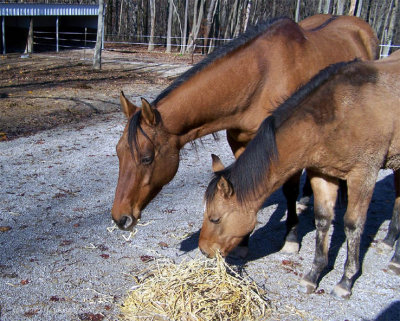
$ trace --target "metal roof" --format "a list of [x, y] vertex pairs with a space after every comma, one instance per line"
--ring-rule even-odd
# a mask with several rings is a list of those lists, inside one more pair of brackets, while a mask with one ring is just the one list
[[0, 16], [97, 16], [99, 7], [96, 5], [79, 5], [57, 4], [0, 4]]

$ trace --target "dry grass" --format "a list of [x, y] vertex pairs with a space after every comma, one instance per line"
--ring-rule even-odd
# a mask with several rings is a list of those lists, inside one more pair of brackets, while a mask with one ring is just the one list
[[265, 294], [255, 283], [241, 276], [226, 264], [222, 257], [218, 256], [216, 260], [192, 260], [178, 264], [157, 261], [148, 271], [144, 272], [141, 280], [136, 279], [137, 284], [129, 294], [121, 308], [123, 315], [123, 320], [257, 320], [266, 319], [272, 311], [270, 303]]

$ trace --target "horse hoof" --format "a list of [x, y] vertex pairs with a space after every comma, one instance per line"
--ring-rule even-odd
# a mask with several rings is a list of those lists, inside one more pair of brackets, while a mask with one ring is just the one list
[[242, 246], [238, 246], [228, 255], [233, 258], [238, 258], [243, 259], [247, 257], [249, 249], [247, 248], [249, 247]]
[[312, 283], [311, 282], [304, 279], [300, 280], [299, 291], [303, 293], [310, 294], [314, 292], [316, 288], [316, 284]]
[[391, 251], [393, 247], [389, 244], [384, 241], [386, 240], [382, 240], [378, 242], [378, 249], [382, 251], [387, 252]]
[[300, 198], [298, 203], [300, 203], [302, 205], [309, 205], [311, 200], [311, 197], [309, 196], [304, 196]]
[[295, 242], [286, 241], [283, 247], [280, 251], [281, 253], [290, 254], [294, 254], [299, 252], [299, 243]]
[[336, 285], [332, 292], [330, 293], [334, 296], [338, 298], [345, 299], [349, 299], [351, 295], [351, 291], [345, 289], [339, 285]]
[[388, 266], [389, 269], [397, 275], [400, 275], [400, 264], [395, 262], [390, 262]]

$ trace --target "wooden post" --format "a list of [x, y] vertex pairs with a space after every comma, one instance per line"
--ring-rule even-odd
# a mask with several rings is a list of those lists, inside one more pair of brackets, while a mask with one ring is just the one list
[[103, 17], [104, 2], [103, 0], [99, 0], [98, 24], [97, 29], [97, 34], [96, 43], [94, 51], [93, 64], [93, 68], [98, 70], [101, 69], [101, 57], [102, 39], [104, 16]]
[[6, 49], [5, 32], [5, 16], [2, 16], [2, 37], [3, 51], [3, 55], [7, 54], [6, 53]]
[[56, 51], [58, 54], [59, 50], [59, 16], [57, 16], [56, 19]]
[[26, 47], [25, 49], [25, 53], [27, 54], [31, 54], [33, 51], [33, 17], [30, 17], [29, 26], [27, 41]]

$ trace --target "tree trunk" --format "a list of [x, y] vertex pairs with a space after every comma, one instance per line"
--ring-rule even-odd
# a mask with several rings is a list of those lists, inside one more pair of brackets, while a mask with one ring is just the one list
[[246, 13], [243, 27], [243, 31], [244, 33], [247, 29], [249, 21], [251, 9], [252, 4], [252, 0], [248, 0], [246, 8]]
[[343, 15], [344, 11], [344, 0], [337, 0], [336, 14], [339, 15]]
[[102, 39], [103, 21], [104, 23], [103, 17], [104, 19], [103, 12], [104, 6], [104, 2], [103, 0], [99, 0], [98, 24], [97, 29], [97, 36], [95, 48], [94, 53], [93, 64], [93, 68], [98, 70], [101, 69], [101, 55]]
[[167, 38], [166, 53], [171, 53], [171, 43], [172, 25], [173, 7], [173, 0], [169, 0], [168, 18], [167, 33]]
[[391, 11], [389, 25], [387, 29], [386, 30], [386, 27], [383, 29], [388, 31], [386, 33], [386, 37], [385, 42], [381, 44], [385, 45], [382, 49], [381, 56], [385, 57], [389, 55], [390, 50], [390, 46], [391, 46], [394, 33], [394, 29], [396, 24], [396, 20], [398, 9], [398, 0], [394, 0], [394, 3], [392, 0], [391, 5]]
[[195, 3], [194, 12], [194, 16], [191, 35], [189, 41], [187, 49], [187, 52], [191, 52], [194, 50], [195, 42], [198, 36], [200, 29], [203, 17], [205, 0], [200, 0], [199, 4], [199, 0], [196, 0]]
[[350, 16], [354, 16], [355, 15], [355, 11], [357, 2], [357, 0], [351, 0], [350, 2], [350, 6], [348, 15]]
[[154, 50], [154, 44], [155, 26], [155, 0], [149, 0], [150, 14], [150, 36], [149, 40], [148, 51], [150, 51]]
[[207, 48], [208, 42], [209, 42], [208, 39], [210, 36], [211, 31], [215, 13], [216, 3], [217, 5], [217, 0], [211, 0], [210, 3], [207, 14], [206, 22], [206, 26], [204, 34], [204, 38], [203, 45], [204, 43], [204, 48]]
[[300, 0], [297, 0], [296, 6], [295, 17], [295, 21], [296, 23], [299, 22], [300, 18]]
[[322, 13], [322, 4], [323, 0], [319, 0], [318, 4], [318, 8], [317, 13]]
[[325, 0], [324, 13], [325, 14], [329, 14], [330, 10], [330, 8], [331, 0]]
[[188, 5], [188, 0], [185, 0], [185, 5], [184, 22], [184, 28], [182, 36], [181, 46], [180, 53], [182, 54], [185, 52], [186, 48], [187, 41], [186, 36], [187, 38], [188, 19], [188, 9], [189, 3]]
[[357, 9], [356, 16], [359, 17], [361, 16], [361, 12], [363, 4], [363, 0], [358, 0], [357, 7]]

